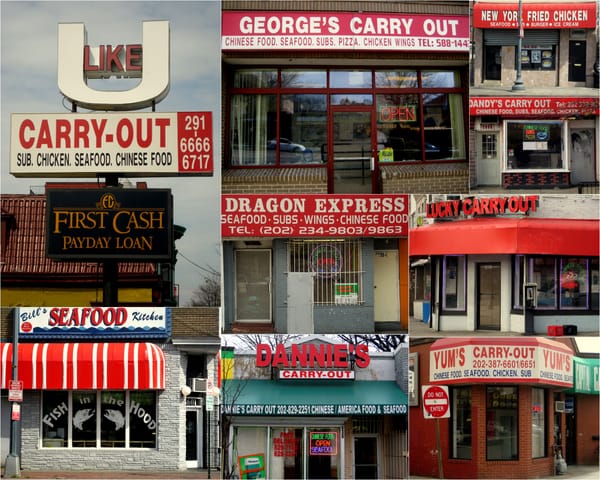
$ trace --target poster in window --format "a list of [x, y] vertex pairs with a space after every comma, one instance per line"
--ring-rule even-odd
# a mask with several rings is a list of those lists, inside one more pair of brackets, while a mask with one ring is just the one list
[[532, 50], [531, 53], [531, 63], [534, 64], [534, 63], [537, 64], [541, 63], [541, 50]]

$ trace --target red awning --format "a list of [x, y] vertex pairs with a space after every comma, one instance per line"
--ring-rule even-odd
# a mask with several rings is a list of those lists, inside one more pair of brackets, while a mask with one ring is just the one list
[[[63, 390], [89, 389], [96, 390], [152, 390], [165, 388], [165, 361], [163, 352], [159, 347], [151, 343], [20, 343], [18, 347], [18, 380], [23, 381], [23, 389], [42, 390], [56, 389]], [[1, 388], [7, 388], [12, 377], [12, 343], [0, 343], [1, 375]]]
[[525, 218], [474, 218], [460, 221], [439, 222], [412, 229], [409, 238], [411, 256], [447, 255], [454, 254], [526, 254], [576, 256], [598, 256], [600, 249], [600, 222], [595, 220]]

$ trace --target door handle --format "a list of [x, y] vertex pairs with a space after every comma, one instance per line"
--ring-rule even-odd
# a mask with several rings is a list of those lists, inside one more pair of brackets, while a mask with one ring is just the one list
[[375, 167], [375, 158], [372, 156], [370, 159], [370, 170], [373, 171], [374, 171]]

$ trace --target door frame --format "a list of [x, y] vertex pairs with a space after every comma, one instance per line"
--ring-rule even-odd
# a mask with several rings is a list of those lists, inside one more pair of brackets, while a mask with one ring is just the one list
[[343, 106], [338, 105], [330, 106], [328, 117], [328, 131], [327, 154], [326, 158], [327, 162], [328, 193], [336, 193], [334, 189], [335, 172], [334, 157], [334, 118], [336, 113], [347, 113], [351, 112], [366, 113], [370, 113], [370, 126], [371, 130], [370, 139], [370, 144], [371, 163], [370, 167], [371, 179], [371, 193], [378, 193], [379, 166], [376, 160], [377, 156], [377, 135], [372, 132], [377, 132], [376, 111], [376, 107], [374, 103], [373, 105]]
[[373, 478], [381, 478], [380, 473], [380, 466], [382, 463], [381, 454], [382, 456], [380, 441], [380, 436], [375, 433], [365, 433], [363, 434], [354, 434], [352, 441], [352, 452], [353, 450], [352, 462], [353, 478], [357, 478], [356, 475], [356, 450], [354, 447], [356, 439], [361, 438], [371, 438], [375, 439], [377, 462], [376, 466], [377, 470], [377, 475]]
[[[476, 307], [476, 326], [477, 330], [483, 330], [500, 331], [502, 322], [502, 285], [501, 281], [502, 277], [502, 262], [488, 261], [476, 262], [476, 293], [475, 297]], [[482, 327], [480, 323], [481, 312], [480, 301], [480, 285], [481, 277], [480, 270], [482, 266], [493, 266], [497, 267], [499, 279], [498, 285], [500, 286], [499, 299], [499, 315], [497, 327], [486, 326]]]
[[195, 421], [196, 419], [196, 460], [187, 460], [187, 434], [186, 437], [186, 467], [189, 469], [193, 469], [204, 468], [204, 446], [203, 442], [204, 424], [204, 411], [203, 413], [204, 406], [203, 401], [198, 405], [190, 405], [186, 404], [186, 424], [187, 422], [187, 412], [196, 412]]

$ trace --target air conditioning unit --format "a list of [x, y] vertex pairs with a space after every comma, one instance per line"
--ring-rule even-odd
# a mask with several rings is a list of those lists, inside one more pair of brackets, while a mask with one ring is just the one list
[[192, 388], [192, 392], [199, 393], [205, 393], [207, 388], [207, 379], [203, 378], [193, 378], [191, 388]]
[[555, 412], [559, 413], [563, 413], [565, 410], [565, 402], [563, 401], [555, 401], [555, 409], [554, 407]]

